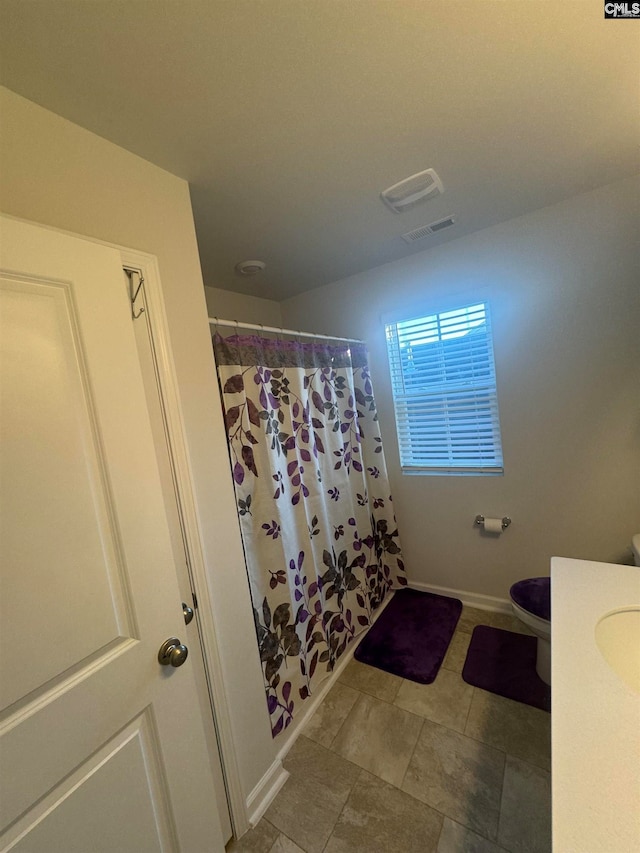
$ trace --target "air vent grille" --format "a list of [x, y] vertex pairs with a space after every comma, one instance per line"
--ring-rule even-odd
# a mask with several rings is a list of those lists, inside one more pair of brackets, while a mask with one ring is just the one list
[[408, 232], [401, 234], [402, 238], [407, 244], [411, 244], [415, 242], [423, 239], [437, 232], [452, 226], [455, 224], [455, 217], [451, 215], [430, 224], [421, 226]]

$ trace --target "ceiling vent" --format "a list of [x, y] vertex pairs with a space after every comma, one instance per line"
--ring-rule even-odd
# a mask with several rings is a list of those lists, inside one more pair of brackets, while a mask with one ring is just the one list
[[424, 225], [405, 233], [401, 235], [403, 240], [408, 244], [421, 240], [431, 235], [454, 225], [455, 223], [455, 216], [452, 215], [427, 225]]
[[431, 168], [404, 179], [385, 190], [381, 194], [381, 199], [390, 209], [397, 213], [401, 213], [426, 200], [441, 194], [444, 190], [442, 182], [436, 172]]

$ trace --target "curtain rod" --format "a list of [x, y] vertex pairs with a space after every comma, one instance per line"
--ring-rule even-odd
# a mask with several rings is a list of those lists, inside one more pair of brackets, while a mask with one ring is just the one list
[[208, 321], [210, 325], [218, 325], [232, 327], [240, 329], [245, 329], [283, 334], [294, 336], [345, 342], [363, 344], [364, 340], [347, 338], [305, 332], [277, 327], [268, 326], [260, 324], [254, 324], [208, 317]]

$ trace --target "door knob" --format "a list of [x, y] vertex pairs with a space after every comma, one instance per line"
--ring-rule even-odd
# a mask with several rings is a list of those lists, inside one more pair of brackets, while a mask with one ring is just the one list
[[185, 624], [187, 625], [193, 620], [194, 616], [194, 610], [184, 602], [182, 602], [182, 610], [184, 618]]
[[166, 666], [179, 667], [185, 662], [188, 656], [188, 648], [177, 638], [173, 637], [166, 640], [162, 645], [158, 653], [158, 660], [161, 665]]

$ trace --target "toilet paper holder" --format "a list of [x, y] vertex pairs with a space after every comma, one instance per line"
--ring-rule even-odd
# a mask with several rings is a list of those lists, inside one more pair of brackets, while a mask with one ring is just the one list
[[[474, 523], [479, 526], [483, 526], [486, 518], [482, 515], [476, 515]], [[502, 525], [503, 530], [507, 528], [511, 523], [511, 518], [506, 516], [501, 519]]]

